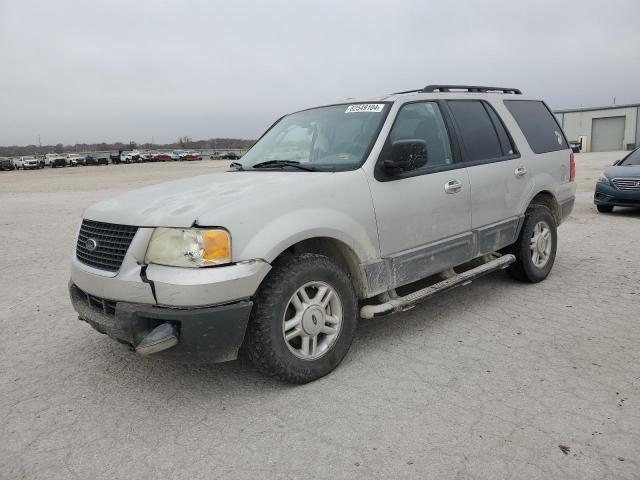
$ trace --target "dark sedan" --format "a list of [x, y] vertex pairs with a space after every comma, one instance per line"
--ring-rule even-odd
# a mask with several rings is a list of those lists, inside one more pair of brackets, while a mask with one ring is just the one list
[[93, 155], [87, 155], [85, 158], [85, 165], [89, 166], [90, 165], [108, 165], [109, 161], [109, 155], [107, 154], [97, 154]]
[[10, 158], [6, 157], [0, 157], [0, 171], [9, 170], [14, 170], [15, 166], [13, 162]]
[[614, 162], [613, 166], [606, 169], [598, 180], [596, 186], [594, 198], [594, 202], [599, 212], [611, 212], [614, 206], [636, 207], [640, 207], [640, 147], [622, 159]]

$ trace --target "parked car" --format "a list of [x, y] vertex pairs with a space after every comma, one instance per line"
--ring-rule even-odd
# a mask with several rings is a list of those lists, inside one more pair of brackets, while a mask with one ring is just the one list
[[124, 161], [124, 163], [141, 163], [141, 154], [139, 151], [135, 150], [125, 154]]
[[80, 165], [84, 165], [85, 163], [85, 157], [83, 157], [78, 154], [69, 154], [66, 156], [66, 160], [67, 166], [71, 166], [76, 167]]
[[594, 202], [599, 212], [606, 213], [612, 212], [615, 206], [640, 207], [640, 148], [637, 148], [623, 158], [614, 162], [613, 166], [606, 169], [597, 181], [594, 196]]
[[22, 156], [17, 158], [14, 162], [17, 169], [22, 168], [23, 170], [30, 169], [40, 169], [44, 167], [44, 163], [43, 161], [32, 156]]
[[182, 150], [175, 150], [170, 153], [170, 154], [173, 161], [179, 161], [181, 160], [181, 156], [183, 152]]
[[46, 154], [44, 158], [44, 165], [52, 168], [61, 167], [66, 167], [66, 160], [64, 155], [52, 153], [53, 154]]
[[184, 151], [180, 153], [180, 160], [183, 161], [191, 161], [202, 160], [202, 157], [200, 153], [191, 151]]
[[238, 153], [234, 152], [227, 152], [220, 156], [221, 159], [235, 160], [239, 160], [241, 157]]
[[0, 157], [0, 171], [4, 171], [15, 170], [15, 166], [12, 159], [8, 157]]
[[119, 164], [121, 163], [121, 159], [122, 151], [117, 151], [119, 152], [110, 152], [109, 155], [109, 160], [110, 158], [112, 164]]
[[140, 354], [219, 361], [235, 358], [241, 346], [260, 370], [289, 382], [304, 383], [326, 375], [342, 361], [352, 343], [359, 317], [371, 318], [402, 311], [439, 292], [465, 284], [489, 272], [505, 269], [517, 280], [536, 283], [548, 277], [556, 256], [557, 226], [572, 212], [576, 188], [574, 158], [563, 131], [546, 104], [513, 88], [438, 85], [363, 101], [344, 102], [288, 114], [275, 123], [229, 172], [211, 174], [143, 188], [86, 209], [71, 264], [70, 296], [79, 317], [101, 332], [130, 345]]
[[157, 153], [155, 157], [155, 161], [165, 162], [168, 161], [172, 161], [173, 159], [171, 154], [167, 153]]
[[109, 153], [95, 153], [85, 156], [85, 165], [109, 165]]

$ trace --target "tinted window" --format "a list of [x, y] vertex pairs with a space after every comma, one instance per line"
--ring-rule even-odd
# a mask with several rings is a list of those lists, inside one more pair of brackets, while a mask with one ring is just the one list
[[622, 165], [640, 165], [640, 149], [636, 149], [636, 150], [629, 154], [624, 160], [621, 164]]
[[568, 147], [562, 131], [555, 118], [543, 102], [539, 101], [513, 100], [504, 101], [507, 108], [513, 116], [523, 133], [527, 141], [534, 153], [543, 153], [567, 149]]
[[504, 125], [498, 115], [490, 105], [484, 104], [488, 112], [495, 127], [502, 147], [503, 155], [507, 156], [516, 154], [517, 152], [511, 138], [508, 134]]
[[414, 139], [420, 139], [427, 142], [427, 164], [416, 171], [424, 171], [453, 163], [449, 138], [439, 107], [433, 102], [408, 103], [402, 107], [396, 118], [395, 122], [390, 134], [391, 142], [399, 140]]
[[448, 104], [450, 108], [461, 135], [466, 154], [465, 161], [478, 161], [499, 158], [503, 156], [502, 146], [495, 127], [489, 115], [482, 102], [478, 101], [449, 101]]

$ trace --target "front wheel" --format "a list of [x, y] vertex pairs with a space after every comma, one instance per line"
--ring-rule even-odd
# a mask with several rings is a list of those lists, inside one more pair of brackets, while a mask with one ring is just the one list
[[278, 260], [258, 291], [255, 298], [246, 337], [246, 351], [250, 359], [259, 370], [287, 382], [299, 384], [310, 382], [327, 374], [337, 367], [347, 353], [354, 337], [357, 325], [358, 309], [356, 296], [349, 275], [338, 265], [326, 256], [314, 254], [299, 254]]
[[516, 261], [508, 267], [507, 271], [514, 278], [521, 281], [536, 283], [545, 279], [549, 274], [554, 264], [557, 247], [557, 233], [555, 217], [546, 206], [535, 206], [528, 209], [517, 242], [506, 249], [506, 253], [515, 254]]

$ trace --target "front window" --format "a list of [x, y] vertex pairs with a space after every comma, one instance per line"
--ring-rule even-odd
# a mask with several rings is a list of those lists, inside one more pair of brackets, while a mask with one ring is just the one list
[[623, 165], [640, 165], [640, 149], [636, 149], [636, 150], [629, 154], [620, 164]]
[[243, 169], [279, 169], [294, 170], [296, 165], [307, 170], [332, 171], [346, 170], [359, 167], [364, 161], [388, 112], [389, 104], [382, 103], [370, 104], [344, 104], [317, 108], [294, 113], [283, 118], [266, 133], [243, 157], [241, 163]]

